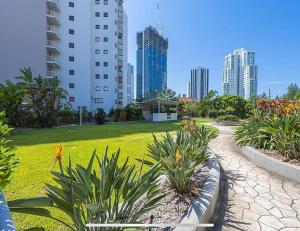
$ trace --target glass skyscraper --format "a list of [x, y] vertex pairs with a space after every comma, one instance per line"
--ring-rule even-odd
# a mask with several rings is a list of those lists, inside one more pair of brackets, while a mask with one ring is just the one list
[[167, 88], [167, 58], [168, 40], [161, 35], [155, 28], [149, 26], [142, 32], [137, 32], [137, 94], [137, 98], [151, 99], [156, 97], [158, 93], [162, 91]]

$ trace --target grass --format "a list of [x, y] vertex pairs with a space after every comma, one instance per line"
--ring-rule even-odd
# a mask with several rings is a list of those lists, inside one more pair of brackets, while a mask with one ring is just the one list
[[[6, 189], [5, 193], [7, 200], [12, 200], [21, 198], [25, 198], [44, 195], [44, 183], [53, 183], [49, 172], [54, 169], [58, 170], [58, 165], [53, 165], [54, 154], [53, 145], [63, 143], [65, 147], [63, 153], [63, 162], [66, 166], [70, 154], [73, 163], [80, 163], [85, 165], [88, 161], [95, 147], [100, 157], [108, 144], [110, 152], [114, 152], [121, 147], [121, 161], [129, 157], [129, 162], [133, 164], [138, 163], [135, 159], [143, 157], [147, 151], [147, 144], [152, 143], [152, 133], [157, 134], [161, 134], [167, 131], [174, 131], [178, 129], [178, 123], [172, 122], [150, 123], [139, 122], [141, 123], [116, 123], [106, 124], [102, 126], [96, 125], [85, 126], [81, 127], [77, 126], [59, 128], [43, 129], [39, 129], [28, 131], [16, 131], [12, 138], [12, 143], [18, 147], [16, 155], [20, 158], [20, 163], [15, 170], [11, 183]], [[60, 225], [56, 222], [49, 219], [28, 215], [12, 214], [18, 230], [23, 230], [34, 227], [43, 227], [47, 230], [66, 230], [65, 226]], [[205, 123], [210, 122], [210, 119], [198, 119], [198, 123]], [[65, 215], [60, 212], [52, 210], [54, 215], [62, 217]]]

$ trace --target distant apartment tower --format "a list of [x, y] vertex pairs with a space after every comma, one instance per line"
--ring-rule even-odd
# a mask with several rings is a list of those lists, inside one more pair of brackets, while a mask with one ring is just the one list
[[66, 1], [54, 0], [1, 0], [0, 5], [0, 26], [1, 30], [0, 37], [0, 81], [3, 82], [7, 79], [13, 80], [15, 76], [19, 75], [19, 69], [26, 67], [31, 67], [34, 74], [49, 77], [58, 77], [62, 83], [62, 87], [69, 92], [69, 101], [74, 108], [85, 105], [90, 111], [102, 107], [107, 111], [111, 108], [122, 107], [127, 104], [127, 17], [123, 8], [123, 0], [104, 0], [82, 1], [70, 0]]
[[188, 97], [196, 100], [200, 100], [206, 97], [208, 93], [209, 85], [209, 68], [199, 67], [198, 68], [194, 69], [191, 70], [191, 77], [189, 82], [188, 83]]
[[137, 70], [136, 68], [137, 76], [137, 92], [136, 97], [139, 98], [144, 97], [142, 98], [148, 99], [155, 98], [159, 92], [164, 91], [167, 87], [167, 60], [168, 40], [160, 33], [153, 27], [149, 26], [142, 32], [137, 32]]
[[257, 75], [258, 69], [255, 63], [255, 52], [251, 51], [248, 51], [244, 49], [237, 49], [239, 50], [234, 50], [234, 52], [224, 57], [224, 67], [222, 81], [222, 95], [238, 95], [244, 97], [245, 99], [249, 99], [252, 97], [257, 95]]
[[128, 62], [127, 73], [127, 102], [128, 104], [133, 103], [134, 95], [134, 66], [129, 63]]

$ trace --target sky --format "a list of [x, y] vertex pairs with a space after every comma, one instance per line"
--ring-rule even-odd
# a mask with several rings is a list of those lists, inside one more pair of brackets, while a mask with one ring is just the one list
[[210, 84], [209, 88], [221, 92], [221, 79], [224, 62], [224, 56], [239, 48], [255, 51], [256, 55], [256, 64], [258, 68], [258, 94], [266, 93], [271, 89], [271, 96], [282, 95], [290, 83], [296, 83], [300, 86], [300, 0], [172, 0], [125, 0], [125, 10], [128, 16], [128, 61], [136, 67], [136, 33], [150, 25], [157, 26], [156, 3], [160, 5], [161, 24], [164, 29], [164, 35], [169, 39], [168, 60], [168, 87], [182, 94], [186, 94], [187, 84], [190, 77], [190, 70], [199, 66], [207, 67], [210, 71]]

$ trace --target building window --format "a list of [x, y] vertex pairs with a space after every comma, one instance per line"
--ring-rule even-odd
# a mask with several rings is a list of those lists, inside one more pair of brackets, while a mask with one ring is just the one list
[[75, 97], [69, 97], [69, 102], [75, 102]]
[[108, 86], [104, 86], [103, 89], [104, 91], [108, 91]]
[[74, 7], [74, 2], [69, 2], [69, 7]]
[[69, 34], [74, 35], [74, 30], [73, 29], [69, 29]]
[[105, 62], [103, 63], [104, 67], [108, 67], [108, 62]]
[[103, 103], [103, 98], [95, 98], [94, 101], [96, 103]]
[[100, 50], [98, 49], [96, 49], [95, 52], [96, 54], [100, 54]]
[[108, 0], [104, 0], [104, 5], [108, 5]]
[[104, 42], [108, 42], [108, 37], [104, 37], [103, 40]]
[[96, 29], [100, 29], [100, 25], [95, 25], [95, 27]]
[[95, 74], [95, 78], [98, 79], [100, 79], [100, 74]]
[[95, 0], [95, 4], [100, 4], [100, 0]]
[[75, 71], [73, 70], [69, 70], [69, 74], [70, 76], [74, 76], [75, 75]]
[[104, 30], [108, 30], [108, 25], [104, 25], [103, 28]]
[[69, 48], [74, 48], [74, 43], [69, 43]]
[[95, 12], [95, 16], [98, 17], [100, 17], [100, 12]]
[[69, 60], [70, 62], [74, 62], [75, 59], [74, 56], [69, 56]]
[[95, 66], [100, 66], [100, 62], [95, 62]]
[[75, 89], [73, 88], [75, 88], [75, 84], [73, 83], [69, 83], [69, 88]]
[[104, 50], [103, 52], [104, 54], [108, 54], [108, 50]]
[[108, 79], [108, 74], [104, 74], [103, 77], [104, 79]]
[[95, 42], [100, 42], [100, 37], [95, 37]]
[[104, 12], [103, 15], [104, 17], [108, 17], [108, 13], [106, 12]]
[[69, 15], [71, 16], [69, 16], [69, 21], [74, 21], [74, 16]]
[[95, 89], [95, 91], [100, 91], [100, 86], [96, 86]]

